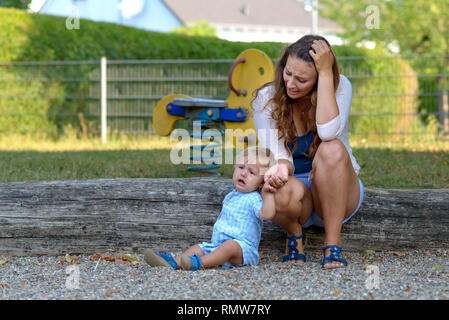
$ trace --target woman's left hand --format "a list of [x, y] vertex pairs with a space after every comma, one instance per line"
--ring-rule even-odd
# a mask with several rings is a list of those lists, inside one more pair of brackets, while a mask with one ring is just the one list
[[332, 72], [332, 66], [334, 62], [334, 56], [332, 50], [327, 43], [323, 40], [314, 40], [311, 46], [313, 48], [309, 52], [315, 63], [316, 69], [319, 75], [324, 72]]

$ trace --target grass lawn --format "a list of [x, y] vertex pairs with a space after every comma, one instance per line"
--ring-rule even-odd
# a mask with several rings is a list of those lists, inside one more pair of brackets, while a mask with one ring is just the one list
[[[97, 139], [79, 139], [67, 137], [56, 140], [44, 138], [17, 136], [5, 136], [0, 139], [0, 182], [48, 180], [67, 180], [113, 178], [164, 178], [168, 177], [181, 178], [199, 176], [209, 176], [209, 174], [198, 172], [187, 171], [187, 165], [173, 165], [170, 161], [170, 148], [175, 144], [167, 138], [148, 136], [135, 138], [126, 136], [111, 138], [105, 146]], [[353, 153], [361, 167], [360, 176], [366, 187], [393, 188], [449, 188], [449, 140], [415, 141], [411, 143], [402, 141], [396, 142], [367, 141], [367, 138], [351, 138]], [[233, 165], [224, 165], [217, 170], [225, 177], [232, 177]]]

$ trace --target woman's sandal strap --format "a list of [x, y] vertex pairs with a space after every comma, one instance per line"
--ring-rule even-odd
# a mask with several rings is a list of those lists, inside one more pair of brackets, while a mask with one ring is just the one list
[[301, 260], [306, 263], [306, 257], [305, 255], [300, 253], [297, 249], [297, 244], [298, 246], [297, 240], [302, 239], [303, 245], [305, 244], [304, 235], [303, 233], [302, 235], [298, 236], [287, 236], [289, 254], [283, 257], [283, 262], [291, 260]]
[[340, 257], [341, 251], [342, 253], [342, 248], [337, 246], [338, 245], [330, 245], [323, 248], [323, 253], [328, 249], [330, 249], [330, 255], [326, 257], [323, 258], [321, 266], [322, 268], [328, 262], [342, 262], [346, 267], [348, 263], [347, 262], [345, 259]]
[[289, 240], [290, 243], [290, 240], [294, 240], [297, 246], [296, 240], [302, 239], [303, 246], [304, 244], [305, 246], [305, 242], [304, 233], [303, 233], [299, 236], [287, 236], [286, 239]]
[[304, 254], [296, 253], [291, 253], [288, 255], [283, 257], [283, 262], [291, 260], [303, 260], [301, 261], [306, 262], [306, 256]]

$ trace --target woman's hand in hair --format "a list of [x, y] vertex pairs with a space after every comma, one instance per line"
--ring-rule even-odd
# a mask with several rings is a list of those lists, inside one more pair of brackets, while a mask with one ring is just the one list
[[328, 73], [332, 74], [332, 68], [334, 61], [334, 55], [331, 48], [329, 46], [324, 40], [314, 40], [311, 46], [311, 50], [309, 52], [315, 63], [316, 69], [319, 75], [324, 75], [322, 74]]

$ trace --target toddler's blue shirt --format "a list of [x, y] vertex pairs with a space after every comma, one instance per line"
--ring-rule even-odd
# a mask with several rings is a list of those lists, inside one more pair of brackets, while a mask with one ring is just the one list
[[234, 238], [246, 242], [247, 244], [257, 248], [259, 244], [261, 236], [263, 221], [259, 216], [259, 213], [262, 207], [262, 198], [259, 192], [256, 191], [248, 193], [237, 192], [235, 189], [225, 196], [222, 205], [222, 209], [213, 228], [212, 243], [221, 243], [225, 239]]

